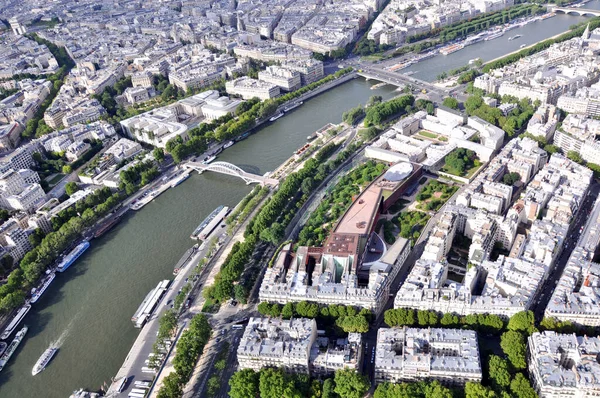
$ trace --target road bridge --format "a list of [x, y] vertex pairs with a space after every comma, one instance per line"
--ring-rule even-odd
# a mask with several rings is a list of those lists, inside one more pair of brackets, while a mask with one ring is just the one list
[[225, 162], [214, 162], [207, 164], [196, 162], [188, 162], [183, 165], [184, 168], [197, 170], [200, 174], [205, 171], [210, 171], [242, 178], [247, 184], [256, 183], [263, 185], [276, 186], [279, 184], [279, 180], [246, 172], [238, 166]]
[[600, 16], [600, 10], [588, 9], [584, 8], [566, 7], [553, 7], [550, 11], [557, 13], [563, 13], [568, 15], [581, 16]]
[[449, 91], [448, 89], [434, 85], [433, 84], [404, 74], [396, 73], [376, 68], [361, 66], [359, 68], [358, 74], [366, 78], [371, 79], [378, 80], [389, 84], [398, 86], [403, 85], [412, 85], [421, 89], [425, 89], [443, 96], [447, 95]]

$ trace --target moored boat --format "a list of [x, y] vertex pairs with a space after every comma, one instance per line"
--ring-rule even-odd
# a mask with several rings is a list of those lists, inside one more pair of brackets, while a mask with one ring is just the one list
[[6, 340], [9, 337], [31, 308], [31, 305], [27, 304], [22, 306], [5, 329], [3, 333], [0, 337], [2, 340]]
[[464, 44], [462, 43], [456, 43], [458, 44], [453, 44], [442, 48], [441, 50], [440, 48], [440, 53], [444, 55], [448, 55], [455, 52], [460, 50], [464, 48]]
[[28, 330], [28, 326], [24, 326], [17, 334], [4, 353], [0, 358], [0, 371], [3, 369], [16, 350], [23, 339]]
[[229, 141], [223, 145], [224, 150], [225, 149], [231, 147], [234, 143], [234, 141]]
[[111, 229], [117, 224], [121, 221], [121, 216], [117, 216], [106, 222], [99, 227], [94, 234], [94, 238], [98, 238], [100, 237]]
[[85, 240], [81, 243], [66, 256], [57, 267], [57, 271], [62, 273], [68, 269], [85, 251], [89, 248], [90, 244], [87, 240]]
[[216, 158], [216, 156], [208, 156], [204, 158], [202, 162], [204, 164], [208, 164], [215, 160]]
[[282, 117], [283, 115], [284, 117], [284, 113], [283, 112], [279, 112], [279, 113], [273, 116], [268, 120], [271, 122], [273, 122], [278, 119]]
[[173, 188], [177, 186], [190, 177], [190, 174], [186, 172], [173, 179], [171, 184], [171, 188]]
[[284, 107], [283, 111], [286, 112], [290, 111], [302, 105], [303, 105], [303, 101], [299, 101], [288, 105]]
[[56, 274], [53, 272], [51, 272], [42, 283], [42, 284], [39, 288], [35, 290], [30, 301], [30, 303], [34, 303], [38, 301], [41, 296], [49, 286], [55, 278]]
[[46, 349], [42, 355], [40, 357], [32, 369], [32, 376], [34, 376], [38, 374], [45, 369], [45, 368], [52, 359], [58, 350], [58, 348], [53, 347], [49, 347], [51, 348]]

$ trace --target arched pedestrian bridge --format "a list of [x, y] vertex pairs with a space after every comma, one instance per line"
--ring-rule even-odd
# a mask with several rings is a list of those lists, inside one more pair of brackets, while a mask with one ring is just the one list
[[553, 7], [550, 11], [557, 13], [563, 13], [568, 15], [581, 16], [600, 16], [600, 10], [588, 9], [583, 8], [565, 7]]
[[256, 175], [245, 171], [239, 167], [230, 163], [224, 162], [214, 162], [207, 164], [196, 162], [188, 162], [182, 166], [191, 169], [197, 170], [200, 174], [205, 171], [210, 171], [242, 178], [247, 184], [258, 183], [262, 185], [276, 186], [280, 183], [278, 180], [264, 176]]

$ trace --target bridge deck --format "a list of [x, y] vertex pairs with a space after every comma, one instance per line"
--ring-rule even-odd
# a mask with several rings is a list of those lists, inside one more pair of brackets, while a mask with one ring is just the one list
[[217, 162], [206, 164], [198, 162], [187, 162], [183, 167], [194, 169], [201, 173], [205, 171], [210, 171], [242, 178], [247, 184], [254, 183], [258, 183], [262, 185], [276, 186], [279, 184], [279, 180], [246, 172], [237, 166], [224, 162]]

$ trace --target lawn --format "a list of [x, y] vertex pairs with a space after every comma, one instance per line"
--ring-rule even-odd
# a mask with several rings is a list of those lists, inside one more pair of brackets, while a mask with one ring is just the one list
[[51, 186], [55, 185], [62, 180], [65, 176], [66, 175], [61, 173], [57, 173], [50, 176], [46, 179], [49, 185]]
[[438, 135], [434, 133], [423, 130], [422, 130], [417, 133], [420, 135], [429, 138], [433, 139], [437, 139], [438, 137]]

